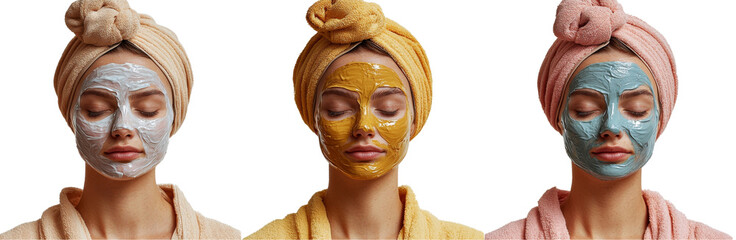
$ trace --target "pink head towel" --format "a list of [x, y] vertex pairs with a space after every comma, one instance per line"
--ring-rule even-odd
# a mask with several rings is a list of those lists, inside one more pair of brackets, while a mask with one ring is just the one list
[[675, 103], [677, 95], [677, 78], [674, 59], [671, 50], [664, 37], [652, 27], [643, 21], [624, 12], [621, 5], [614, 0], [563, 0], [558, 7], [553, 30], [557, 39], [548, 51], [540, 70], [538, 77], [538, 90], [540, 102], [549, 122], [558, 132], [562, 130], [558, 124], [559, 119], [560, 103], [564, 96], [563, 92], [571, 75], [579, 64], [587, 57], [603, 45], [607, 44], [612, 37], [618, 39], [635, 52], [649, 68], [654, 78], [658, 89], [658, 98], [661, 111], [658, 136], [663, 132], [668, 121]]

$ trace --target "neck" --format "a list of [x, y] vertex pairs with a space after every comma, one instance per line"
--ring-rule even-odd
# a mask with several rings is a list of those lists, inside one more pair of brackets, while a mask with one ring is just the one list
[[642, 194], [641, 179], [641, 170], [621, 179], [606, 181], [600, 180], [588, 174], [573, 164], [573, 177], [570, 194], [560, 206], [571, 238], [576, 239], [589, 239], [593, 238], [600, 239], [641, 239], [648, 223], [647, 207]]
[[376, 179], [370, 180], [356, 180], [352, 179], [333, 167], [330, 167], [329, 176], [329, 184], [323, 199], [331, 229], [331, 235], [333, 239], [397, 239], [402, 226], [403, 218], [403, 204], [398, 193], [398, 169], [396, 168]]
[[174, 209], [168, 198], [156, 184], [155, 179], [155, 169], [139, 177], [128, 180], [114, 180], [100, 174], [89, 166], [86, 167], [84, 189], [80, 200], [76, 208], [84, 220], [92, 238], [115, 238], [119, 239], [148, 238], [171, 238], [176, 224]]

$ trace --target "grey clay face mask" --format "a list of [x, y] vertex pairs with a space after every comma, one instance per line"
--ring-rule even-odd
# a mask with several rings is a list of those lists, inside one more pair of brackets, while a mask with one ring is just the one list
[[[79, 92], [74, 111], [74, 126], [78, 150], [83, 159], [98, 172], [111, 178], [123, 179], [128, 178], [135, 178], [149, 171], [162, 160], [166, 152], [173, 121], [173, 111], [169, 95], [160, 80], [157, 73], [143, 66], [129, 63], [121, 64], [111, 63], [97, 68], [86, 78]], [[142, 141], [145, 155], [126, 163], [113, 161], [105, 157], [102, 153], [102, 147], [107, 138], [111, 136], [111, 132], [121, 128], [135, 131]], [[166, 102], [166, 116], [154, 119], [141, 118], [133, 114], [129, 99], [130, 93], [152, 86], [163, 92]], [[103, 119], [95, 121], [89, 121], [83, 116], [80, 105], [81, 94], [90, 89], [99, 89], [112, 93], [115, 97], [118, 106], [113, 113]]]

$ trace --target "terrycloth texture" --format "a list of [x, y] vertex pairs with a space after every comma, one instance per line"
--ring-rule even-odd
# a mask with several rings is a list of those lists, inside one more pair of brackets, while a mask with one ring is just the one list
[[319, 80], [324, 72], [335, 59], [353, 48], [358, 43], [365, 40], [370, 40], [378, 45], [386, 51], [403, 71], [409, 81], [414, 102], [416, 131], [411, 137], [416, 136], [422, 128], [430, 111], [432, 95], [432, 79], [428, 60], [423, 49], [417, 40], [404, 28], [390, 19], [384, 17], [380, 7], [374, 3], [367, 3], [361, 0], [334, 0], [320, 0], [312, 5], [307, 13], [307, 21], [318, 33], [313, 36], [300, 55], [295, 66], [293, 76], [296, 103], [303, 120], [312, 130], [316, 133], [314, 114], [316, 88]]
[[[82, 193], [81, 189], [69, 187], [62, 190], [60, 196], [60, 204], [48, 208], [42, 215], [41, 219], [20, 225], [0, 235], [0, 239], [91, 239], [90, 234], [80, 214], [75, 208], [79, 201]], [[227, 225], [205, 217], [193, 210], [178, 187], [170, 184], [158, 185], [173, 201], [177, 224], [171, 239], [240, 239], [240, 232]]]
[[[538, 201], [539, 206], [531, 209], [526, 218], [512, 222], [492, 232], [486, 234], [485, 239], [570, 239], [565, 220], [559, 205], [568, 197], [569, 192], [551, 188]], [[646, 203], [649, 216], [649, 222], [644, 235], [644, 239], [732, 239], [729, 235], [711, 228], [704, 224], [686, 219], [684, 214], [675, 209], [673, 205], [664, 199], [657, 192], [644, 190], [643, 195]]]
[[[246, 239], [331, 239], [331, 231], [322, 199], [326, 191], [321, 191], [314, 194], [307, 205], [302, 206], [296, 213], [290, 214], [283, 219], [276, 220], [268, 224], [258, 231], [245, 238]], [[434, 216], [428, 212], [420, 209], [417, 204], [414, 193], [408, 186], [403, 186], [398, 189], [404, 205], [404, 209], [403, 226], [399, 233], [398, 239], [483, 239], [483, 233], [479, 231], [463, 225], [439, 220]]]
[[75, 35], [66, 48], [57, 67], [54, 78], [54, 86], [57, 94], [60, 111], [72, 129], [72, 107], [83, 81], [82, 77], [92, 63], [105, 53], [117, 46], [121, 41], [126, 40], [145, 52], [157, 65], [166, 76], [167, 81], [173, 90], [173, 99], [174, 119], [171, 136], [177, 131], [185, 118], [193, 81], [191, 69], [187, 55], [173, 32], [166, 28], [157, 24], [150, 16], [138, 13], [131, 9], [125, 0], [77, 0], [67, 9], [65, 21], [67, 26]]
[[664, 37], [652, 27], [643, 21], [633, 16], [625, 14], [620, 4], [613, 0], [563, 0], [558, 7], [554, 28], [554, 33], [558, 37], [549, 50], [540, 69], [538, 77], [538, 92], [540, 101], [550, 124], [559, 132], [562, 132], [558, 125], [560, 106], [564, 96], [563, 92], [576, 67], [588, 56], [607, 43], [612, 37], [618, 39], [635, 52], [650, 69], [658, 89], [658, 96], [661, 108], [658, 136], [664, 131], [677, 97], [677, 78], [674, 58], [669, 46]]

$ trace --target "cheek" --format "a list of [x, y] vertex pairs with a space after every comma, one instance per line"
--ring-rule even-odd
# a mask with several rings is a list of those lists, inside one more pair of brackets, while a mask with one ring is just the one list
[[75, 128], [76, 135], [80, 135], [91, 141], [92, 140], [103, 140], [109, 135], [113, 119], [112, 115], [110, 115], [105, 118], [104, 119], [92, 122], [83, 119], [84, 117], [80, 116], [82, 112], [78, 110], [75, 123]]
[[378, 120], [377, 129], [381, 137], [385, 139], [389, 145], [397, 144], [406, 140], [409, 135], [410, 127], [407, 115], [406, 113], [404, 116], [399, 119], [394, 121], [388, 120]]
[[600, 122], [596, 121], [580, 121], [572, 120], [569, 130], [575, 138], [579, 138], [586, 141], [598, 139], [597, 138], [600, 131]]
[[322, 118], [318, 118], [318, 133], [322, 143], [331, 146], [335, 146], [345, 144], [349, 139], [352, 133], [352, 128], [354, 125], [355, 119], [354, 115], [341, 120], [333, 121], [326, 120]]
[[152, 143], [158, 143], [164, 139], [168, 137], [171, 130], [172, 123], [170, 122], [170, 118], [164, 117], [165, 118], [153, 119], [155, 120], [139, 119], [137, 118], [135, 119], [137, 127], [134, 127], [138, 132], [140, 136], [145, 142]]
[[650, 115], [647, 119], [636, 121], [630, 119], [626, 127], [629, 129], [630, 136], [633, 143], [636, 148], [644, 150], [648, 148], [652, 148], [656, 139], [656, 135], [658, 130], [659, 120], [659, 115], [657, 110], [656, 112], [656, 108]]
[[598, 115], [591, 119], [586, 121], [582, 121], [573, 119], [569, 114], [565, 114], [562, 119], [563, 130], [565, 134], [565, 138], [571, 138], [568, 140], [572, 140], [587, 141], [596, 140], [600, 131], [602, 122], [602, 115]]
[[390, 158], [400, 159], [405, 155], [408, 149], [408, 144], [410, 140], [411, 127], [410, 127], [408, 114], [405, 114], [404, 116], [397, 120], [392, 121], [388, 120], [379, 120], [377, 125], [377, 130], [379, 134], [387, 143], [387, 147], [391, 156], [387, 156]]

